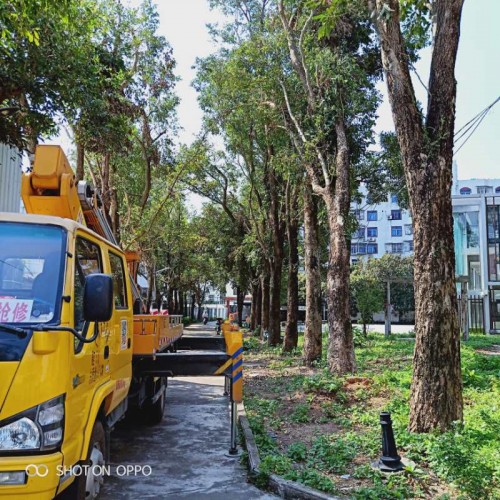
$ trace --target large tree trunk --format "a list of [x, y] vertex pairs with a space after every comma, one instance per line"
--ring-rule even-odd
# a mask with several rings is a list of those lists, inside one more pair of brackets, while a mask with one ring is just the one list
[[[463, 419], [463, 408], [459, 334], [455, 280], [455, 266], [451, 193], [454, 125], [455, 119], [456, 84], [454, 71], [460, 33], [460, 23], [463, 0], [436, 0], [432, 3], [435, 25], [435, 29], [429, 85], [428, 109], [425, 124], [417, 106], [400, 27], [398, 0], [376, 0], [370, 6], [377, 11], [374, 16], [381, 41], [382, 57], [392, 111], [404, 166], [413, 217], [414, 233], [414, 266], [416, 338], [413, 365], [414, 370], [410, 404], [410, 430], [420, 432], [448, 429], [452, 422]], [[387, 2], [391, 13], [383, 21], [379, 15]]]
[[174, 314], [178, 314], [179, 308], [178, 294], [178, 290], [174, 288], [173, 293], [173, 308]]
[[[282, 276], [283, 260], [282, 256], [278, 256], [277, 258], [275, 257], [271, 265], [270, 295], [269, 318], [269, 345], [274, 346], [278, 345], [281, 340], [281, 324], [280, 320], [281, 308], [281, 280]], [[281, 246], [284, 244], [281, 241]]]
[[267, 264], [265, 267], [264, 273], [261, 279], [262, 296], [261, 319], [262, 331], [269, 331], [269, 321], [270, 299], [270, 284], [269, 267]]
[[[282, 210], [280, 206], [281, 190], [278, 173], [270, 168], [267, 178], [268, 182], [268, 190], [270, 198], [269, 219], [270, 227], [272, 235], [272, 255], [270, 264], [271, 272], [271, 292], [269, 318], [269, 344], [273, 346], [278, 345], [281, 340], [280, 312], [281, 310], [281, 283], [284, 254], [284, 233], [285, 225], [282, 216]], [[272, 147], [269, 157], [273, 157]]]
[[246, 291], [242, 290], [238, 285], [236, 289], [237, 301], [238, 326], [242, 327], [243, 320], [242, 316], [243, 312], [244, 300], [245, 292]]
[[303, 354], [305, 364], [310, 366], [316, 361], [321, 359], [322, 351], [321, 290], [320, 253], [318, 224], [317, 199], [313, 197], [311, 186], [308, 182], [304, 189], [304, 246], [305, 256], [304, 263], [305, 267], [306, 289], [306, 308], [304, 338], [304, 350]]
[[195, 294], [191, 294], [191, 300], [190, 317], [193, 322], [195, 319], [195, 302], [196, 298]]
[[179, 291], [179, 310], [178, 314], [183, 315], [184, 315], [184, 303], [185, 305], [184, 298], [184, 293], [183, 291]]
[[349, 163], [349, 155], [347, 139], [343, 122], [339, 120], [336, 125], [337, 141], [336, 170], [336, 180], [335, 193], [331, 189], [325, 192], [324, 198], [326, 205], [330, 236], [329, 237], [329, 255], [327, 279], [328, 314], [329, 324], [329, 337], [327, 358], [329, 370], [333, 373], [342, 374], [356, 371], [356, 367], [350, 311], [350, 250], [346, 224], [350, 206]]
[[299, 265], [298, 244], [298, 222], [297, 218], [298, 202], [295, 190], [292, 193], [288, 193], [287, 208], [287, 230], [289, 266], [287, 290], [287, 319], [284, 340], [283, 351], [289, 352], [297, 347], [298, 339], [298, 286], [298, 269]]
[[252, 288], [251, 318], [250, 327], [253, 333], [260, 324], [260, 314], [262, 297], [261, 296], [261, 287], [260, 280], [256, 279], [253, 283]]
[[84, 179], [84, 147], [78, 140], [77, 142], [77, 157], [76, 176], [76, 180], [77, 182]]

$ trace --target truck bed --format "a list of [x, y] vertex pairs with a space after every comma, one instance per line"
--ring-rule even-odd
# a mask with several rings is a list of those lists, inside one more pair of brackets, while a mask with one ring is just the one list
[[133, 355], [150, 355], [157, 352], [161, 352], [172, 346], [174, 342], [182, 337], [183, 331], [182, 316], [174, 315], [134, 315], [134, 332]]

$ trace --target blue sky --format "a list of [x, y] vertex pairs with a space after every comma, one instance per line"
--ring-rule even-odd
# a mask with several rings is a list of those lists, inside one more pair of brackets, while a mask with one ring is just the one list
[[[500, 16], [500, 0], [466, 0], [463, 12], [461, 38], [456, 70], [456, 76], [458, 84], [457, 107], [457, 128], [459, 128], [493, 101], [500, 93], [500, 32], [497, 26]], [[221, 19], [216, 13], [209, 10], [207, 0], [156, 0], [161, 22], [161, 31], [171, 43], [177, 63], [177, 73], [182, 79], [178, 86], [178, 92], [181, 98], [181, 104], [179, 108], [179, 121], [184, 130], [180, 138], [181, 142], [188, 142], [199, 129], [201, 121], [201, 113], [197, 105], [196, 92], [189, 86], [195, 74], [191, 67], [194, 63], [196, 57], [206, 56], [216, 48], [211, 44], [205, 25]], [[459, 178], [482, 177], [500, 177], [500, 163], [498, 147], [500, 132], [500, 102], [482, 123], [474, 135], [456, 156]], [[379, 131], [393, 128], [390, 108], [387, 101], [380, 107], [378, 127]], [[424, 55], [416, 68], [425, 83], [428, 77], [430, 58], [428, 50]], [[425, 89], [415, 80], [416, 91], [420, 100], [425, 101]], [[379, 88], [385, 92], [385, 83]]]
[[[500, 16], [500, 0], [466, 0], [463, 12], [460, 43], [456, 69], [456, 76], [458, 84], [456, 125], [458, 129], [492, 102], [500, 93], [500, 31], [497, 26]], [[204, 57], [216, 49], [209, 37], [206, 24], [223, 20], [217, 12], [210, 11], [207, 0], [156, 0], [160, 18], [160, 31], [172, 45], [177, 65], [176, 73], [182, 78], [176, 88], [181, 101], [178, 111], [179, 123], [183, 129], [178, 136], [179, 142], [189, 143], [200, 128], [202, 115], [197, 103], [197, 97], [191, 83], [195, 76], [194, 65], [196, 57]], [[499, 141], [500, 137], [500, 102], [491, 111], [472, 137], [456, 156], [459, 179], [500, 177]], [[379, 110], [378, 131], [393, 129], [393, 123], [389, 105], [386, 98]], [[423, 81], [427, 83], [430, 63], [430, 50], [425, 50], [416, 68]], [[414, 79], [418, 99], [425, 103], [426, 91], [418, 81]], [[69, 142], [64, 133], [52, 141], [68, 146]], [[385, 93], [385, 83], [381, 83], [380, 90]], [[130, 0], [130, 4], [138, 4], [140, 0]]]

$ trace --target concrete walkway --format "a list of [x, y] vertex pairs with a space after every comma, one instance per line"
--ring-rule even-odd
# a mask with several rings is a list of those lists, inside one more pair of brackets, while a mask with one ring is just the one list
[[[170, 379], [167, 391], [166, 413], [161, 424], [151, 427], [126, 426], [112, 433], [111, 448], [112, 476], [107, 478], [100, 498], [108, 500], [125, 499], [232, 499], [270, 499], [278, 497], [263, 492], [247, 482], [247, 472], [237, 459], [226, 457], [230, 440], [228, 399], [223, 394], [223, 377], [195, 377]], [[129, 465], [150, 465], [143, 472], [119, 475], [116, 466]], [[195, 334], [212, 334], [213, 330], [198, 327], [188, 329]]]

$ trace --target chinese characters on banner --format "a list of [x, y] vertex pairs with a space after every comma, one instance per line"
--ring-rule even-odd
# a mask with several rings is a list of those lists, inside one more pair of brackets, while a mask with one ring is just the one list
[[20, 323], [30, 321], [31, 312], [33, 304], [33, 300], [20, 299], [6, 298], [0, 297], [0, 323]]

